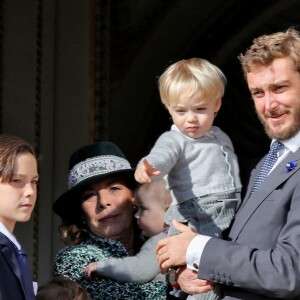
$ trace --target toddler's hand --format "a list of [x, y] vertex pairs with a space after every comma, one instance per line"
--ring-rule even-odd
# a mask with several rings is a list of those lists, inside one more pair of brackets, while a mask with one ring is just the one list
[[84, 270], [83, 273], [84, 273], [86, 277], [91, 277], [92, 272], [93, 272], [97, 270], [97, 262], [92, 262], [94, 263], [90, 263]]
[[134, 176], [137, 182], [141, 183], [142, 184], [151, 182], [151, 177], [154, 176], [158, 176], [160, 175], [160, 171], [154, 168], [147, 160], [148, 159], [143, 159], [142, 163], [138, 165], [138, 166], [135, 172]]

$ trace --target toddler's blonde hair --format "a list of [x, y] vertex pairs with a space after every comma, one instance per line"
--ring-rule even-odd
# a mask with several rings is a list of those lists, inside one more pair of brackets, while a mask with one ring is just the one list
[[170, 65], [160, 77], [158, 81], [160, 95], [162, 103], [166, 106], [173, 104], [177, 104], [181, 98], [191, 98], [196, 92], [201, 91], [204, 97], [206, 97], [211, 100], [216, 100], [223, 97], [225, 90], [226, 82], [226, 78], [222, 71], [216, 66], [204, 59], [198, 58], [192, 58], [190, 59], [182, 60]]

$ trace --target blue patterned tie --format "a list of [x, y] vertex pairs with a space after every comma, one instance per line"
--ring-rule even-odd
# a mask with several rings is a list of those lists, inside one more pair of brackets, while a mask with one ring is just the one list
[[35, 299], [35, 295], [34, 295], [32, 278], [28, 262], [26, 253], [21, 249], [19, 250], [14, 244], [15, 254], [16, 252], [16, 257], [18, 261], [21, 270], [22, 276], [22, 280], [24, 284], [26, 293], [26, 299], [29, 300], [33, 300]]
[[284, 146], [281, 142], [277, 141], [274, 141], [271, 146], [270, 150], [265, 159], [262, 165], [258, 175], [256, 179], [252, 188], [251, 193], [252, 194], [256, 189], [265, 179], [268, 175], [278, 158], [278, 153], [282, 148], [283, 150]]

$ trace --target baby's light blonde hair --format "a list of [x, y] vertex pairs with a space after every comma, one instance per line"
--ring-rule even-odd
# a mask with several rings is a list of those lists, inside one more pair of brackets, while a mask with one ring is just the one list
[[225, 90], [226, 82], [226, 78], [222, 71], [216, 66], [204, 59], [198, 58], [192, 58], [190, 59], [182, 60], [170, 65], [160, 77], [158, 81], [160, 95], [162, 103], [166, 106], [173, 104], [177, 104], [181, 98], [191, 98], [196, 92], [201, 91], [204, 97], [212, 100], [216, 100], [223, 97]]
[[148, 183], [140, 185], [138, 185], [135, 191], [135, 196], [137, 203], [139, 202], [139, 198], [144, 199], [143, 194], [147, 193], [147, 199], [151, 198], [151, 201], [156, 201], [162, 207], [166, 210], [168, 209], [172, 201], [170, 193], [166, 183], [165, 180], [161, 179], [161, 180]]

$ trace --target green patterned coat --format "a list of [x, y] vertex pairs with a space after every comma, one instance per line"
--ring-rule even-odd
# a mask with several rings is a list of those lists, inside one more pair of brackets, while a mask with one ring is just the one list
[[61, 275], [65, 276], [77, 282], [88, 291], [94, 300], [122, 299], [143, 300], [153, 299], [162, 300], [166, 300], [166, 283], [159, 281], [153, 281], [145, 284], [125, 283], [116, 281], [106, 278], [101, 279], [97, 278], [86, 278], [83, 273], [84, 269], [89, 263], [113, 257], [118, 258], [128, 256], [128, 254], [125, 248], [119, 241], [111, 240], [93, 236], [91, 235], [88, 239], [79, 245], [67, 247], [63, 249], [57, 254], [54, 266], [54, 276]]

